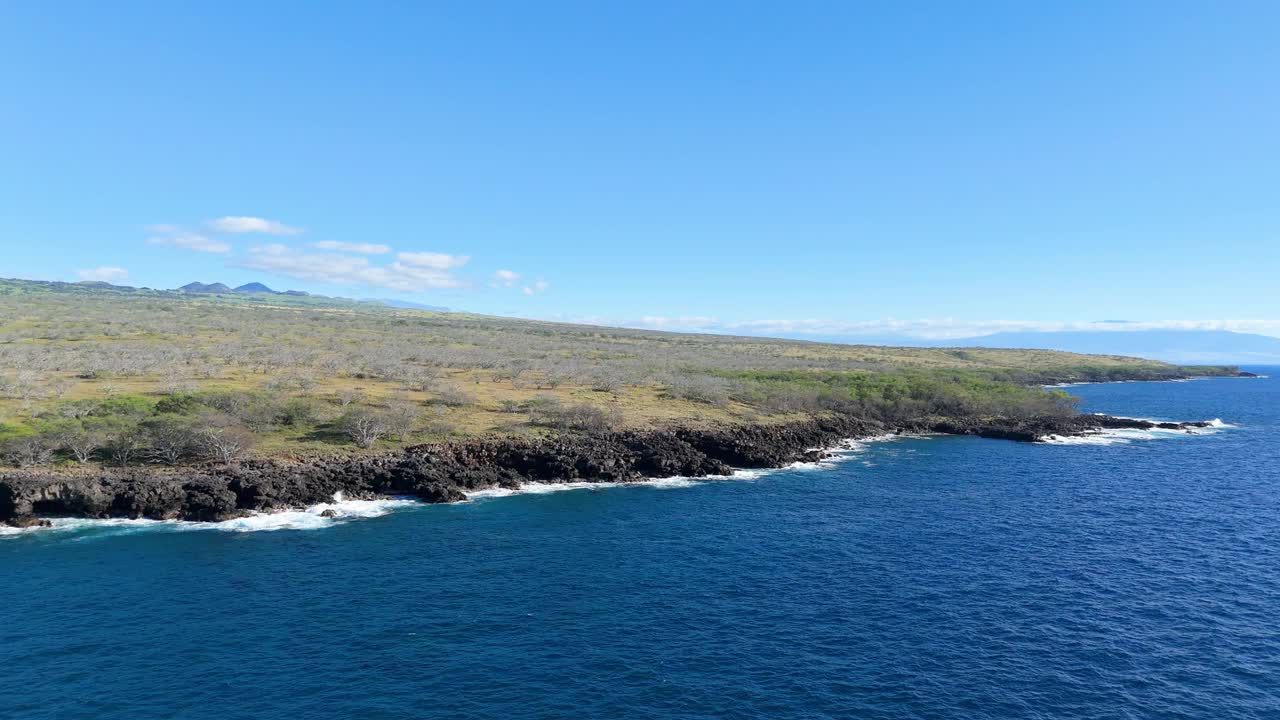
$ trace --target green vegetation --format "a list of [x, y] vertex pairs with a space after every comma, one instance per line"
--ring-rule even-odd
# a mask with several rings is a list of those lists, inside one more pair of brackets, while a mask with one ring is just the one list
[[1080, 381], [1166, 379], [1190, 375], [1233, 373], [1233, 368], [1184, 368], [1138, 359], [1029, 350], [929, 349], [837, 345], [727, 336], [690, 335], [408, 310], [339, 299], [272, 295], [217, 295], [0, 279], [0, 450], [11, 464], [232, 462], [246, 456], [357, 452], [454, 437], [539, 434], [556, 431], [780, 421], [814, 413], [842, 412], [889, 421], [935, 416], [1026, 415], [1074, 412], [1067, 393], [1042, 390], [1040, 384]]
[[863, 371], [743, 371], [725, 374], [738, 382], [734, 399], [780, 412], [817, 412], [828, 410], [891, 422], [931, 417], [956, 417], [1004, 415], [1054, 415], [1075, 412], [1075, 400], [1065, 392], [989, 379], [989, 372], [981, 370], [907, 369], [875, 373]]

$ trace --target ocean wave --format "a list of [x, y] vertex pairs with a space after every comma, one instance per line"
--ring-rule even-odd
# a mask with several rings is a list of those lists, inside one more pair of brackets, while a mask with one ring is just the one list
[[106, 519], [71, 518], [51, 518], [49, 527], [16, 528], [0, 524], [0, 538], [6, 537], [10, 538], [31, 535], [70, 534], [87, 530], [110, 530], [114, 535], [168, 526], [176, 526], [179, 521], [165, 521], [145, 519], [112, 518]]
[[[300, 509], [252, 513], [243, 517], [216, 522], [114, 518], [104, 519], [69, 518], [51, 518], [52, 527], [16, 528], [0, 525], [0, 538], [14, 538], [27, 535], [88, 536], [98, 537], [148, 531], [192, 532], [197, 531], [215, 531], [240, 533], [323, 529], [355, 520], [379, 517], [395, 511], [425, 504], [414, 498], [402, 497], [371, 500], [347, 500], [340, 491], [331, 501]], [[811, 462], [797, 462], [782, 468], [738, 469], [727, 475], [692, 478], [679, 476], [627, 482], [606, 482], [524, 483], [517, 489], [495, 487], [465, 492], [468, 501], [504, 497], [520, 494], [543, 494], [580, 490], [596, 491], [616, 487], [645, 487], [659, 489], [681, 489], [716, 481], [753, 481], [777, 472], [829, 469], [865, 451], [869, 444], [900, 439], [907, 436], [887, 434], [869, 438], [844, 440], [829, 450], [826, 458]], [[325, 511], [333, 511], [331, 516], [325, 516]]]
[[[0, 537], [18, 537], [29, 534], [72, 535], [93, 531], [95, 536], [128, 534], [134, 532], [152, 530], [179, 532], [198, 531], [249, 532], [322, 529], [354, 520], [378, 517], [399, 510], [423, 504], [414, 498], [391, 498], [371, 500], [347, 500], [340, 491], [335, 494], [332, 502], [319, 504], [303, 509], [253, 513], [244, 517], [217, 522], [115, 518], [103, 519], [71, 518], [51, 518], [51, 527], [15, 528], [0, 525]], [[324, 512], [332, 510], [334, 515], [325, 517]]]
[[[1129, 429], [1106, 429], [1075, 436], [1050, 435], [1043, 439], [1043, 443], [1058, 445], [1107, 445], [1126, 444], [1139, 441], [1200, 435], [1212, 435], [1221, 430], [1233, 428], [1238, 426], [1222, 421], [1219, 417], [1207, 421], [1208, 427]], [[1156, 423], [1172, 422], [1165, 420], [1146, 418], [1124, 418]]]
[[[322, 529], [346, 522], [383, 516], [397, 510], [422, 505], [420, 501], [410, 498], [392, 498], [372, 500], [345, 500], [340, 492], [335, 494], [334, 502], [318, 504], [301, 510], [290, 510], [256, 514], [215, 523], [179, 522], [178, 529], [187, 531], [210, 530], [229, 532], [250, 532], [288, 530], [307, 530]], [[331, 510], [334, 514], [331, 518], [323, 514]]]
[[[1152, 432], [1165, 432], [1179, 434], [1192, 434], [1211, 433], [1215, 430], [1233, 428], [1239, 426], [1224, 421], [1220, 418], [1213, 418], [1208, 420], [1199, 421], [1207, 424], [1207, 427], [1196, 427], [1173, 429], [1151, 428]], [[1142, 421], [1152, 423], [1180, 423], [1184, 421], [1160, 418], [1121, 416], [1115, 416], [1121, 419]]]
[[609, 488], [626, 487], [646, 487], [660, 489], [673, 489], [691, 487], [706, 481], [721, 479], [749, 479], [745, 474], [753, 471], [742, 471], [742, 477], [738, 473], [728, 476], [710, 476], [702, 478], [672, 477], [623, 482], [585, 482], [545, 483], [531, 482], [521, 484], [518, 489], [497, 487], [466, 491], [467, 500], [474, 500], [507, 497], [526, 494], [537, 495], [582, 490], [597, 491]]
[[544, 494], [580, 490], [597, 491], [610, 488], [625, 487], [644, 487], [662, 489], [673, 489], [693, 487], [709, 482], [726, 481], [753, 481], [774, 473], [786, 471], [804, 471], [829, 469], [840, 463], [848, 460], [866, 450], [868, 444], [901, 439], [908, 436], [887, 434], [868, 438], [843, 440], [834, 447], [825, 451], [829, 455], [817, 461], [799, 461], [780, 468], [737, 469], [728, 475], [715, 475], [692, 478], [679, 476], [663, 478], [655, 478], [626, 482], [576, 482], [554, 483], [524, 483], [518, 489], [497, 487], [469, 491], [465, 492], [468, 501], [507, 497], [524, 494]]

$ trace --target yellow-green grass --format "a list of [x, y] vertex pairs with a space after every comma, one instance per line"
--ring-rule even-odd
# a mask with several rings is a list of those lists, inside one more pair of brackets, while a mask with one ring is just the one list
[[[391, 403], [412, 403], [422, 412], [415, 431], [380, 448], [438, 439], [548, 432], [530, 423], [527, 411], [503, 411], [545, 398], [607, 409], [620, 427], [700, 426], [787, 420], [799, 415], [789, 404], [776, 402], [778, 392], [823, 393], [825, 403], [852, 387], [857, 376], [891, 374], [925, 379], [936, 390], [939, 380], [982, 390], [982, 383], [1028, 384], [1050, 380], [1157, 379], [1195, 372], [1147, 360], [1048, 351], [860, 346], [732, 336], [683, 334], [410, 310], [334, 299], [279, 296], [206, 296], [172, 292], [0, 280], [0, 377], [10, 388], [0, 395], [0, 423], [24, 425], [68, 402], [132, 394], [158, 399], [177, 391], [262, 391], [277, 397], [313, 397], [319, 410], [316, 423], [259, 432], [259, 454], [348, 451], [353, 448], [320, 431], [343, 412], [337, 394], [359, 389], [364, 397], [353, 405], [373, 408]], [[442, 396], [466, 395], [443, 404]]]

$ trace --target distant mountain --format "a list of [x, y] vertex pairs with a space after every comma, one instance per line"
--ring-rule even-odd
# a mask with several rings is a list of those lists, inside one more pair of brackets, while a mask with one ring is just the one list
[[1280, 364], [1280, 339], [1263, 335], [1214, 330], [1118, 330], [1110, 331], [1008, 332], [931, 344], [961, 347], [1019, 348], [1060, 350], [1081, 353], [1135, 356], [1180, 364]]
[[[192, 282], [177, 289], [188, 293], [207, 294], [266, 294], [316, 298], [350, 302], [368, 302], [403, 309], [413, 309], [440, 312], [451, 312], [448, 307], [421, 304], [402, 300], [367, 299], [359, 300], [337, 297], [331, 298], [320, 295], [314, 295], [305, 291], [293, 290], [277, 291], [259, 282], [253, 282], [232, 288], [223, 283], [206, 284], [198, 282]], [[109, 285], [101, 283], [104, 287]]]
[[205, 284], [198, 282], [192, 282], [177, 289], [190, 293], [215, 294], [230, 294], [235, 291], [228, 286], [222, 283]]
[[361, 302], [366, 302], [379, 303], [391, 307], [402, 309], [412, 309], [439, 312], [451, 312], [451, 309], [447, 307], [422, 304], [396, 299], [366, 299]]
[[280, 294], [263, 284], [256, 282], [246, 284], [236, 287], [234, 290], [239, 293], [253, 293]]

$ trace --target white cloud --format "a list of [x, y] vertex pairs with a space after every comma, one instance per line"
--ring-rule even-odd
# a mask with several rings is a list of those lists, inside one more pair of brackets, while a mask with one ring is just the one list
[[399, 252], [396, 259], [402, 265], [439, 270], [446, 270], [463, 266], [470, 260], [469, 256], [461, 256], [432, 252]]
[[538, 279], [537, 281], [522, 288], [522, 293], [527, 296], [544, 293], [550, 288], [550, 284], [546, 281], [542, 279]]
[[[466, 258], [439, 266], [405, 263], [402, 258], [387, 265], [372, 265], [368, 258], [334, 253], [305, 253], [280, 244], [269, 244], [251, 249], [249, 256], [233, 263], [238, 267], [263, 271], [299, 279], [323, 283], [343, 285], [363, 285], [409, 292], [419, 292], [430, 289], [466, 287], [466, 283], [450, 273], [448, 269], [466, 262]], [[416, 255], [434, 255], [429, 252]]]
[[261, 218], [245, 216], [226, 216], [207, 222], [210, 227], [219, 232], [235, 234], [252, 233], [259, 233], [273, 235], [296, 235], [304, 232], [299, 228], [292, 227], [276, 221]]
[[251, 248], [250, 252], [255, 253], [260, 253], [270, 255], [284, 255], [293, 252], [288, 246], [278, 243], [271, 243]]
[[146, 242], [151, 245], [177, 247], [199, 252], [216, 253], [227, 253], [232, 249], [231, 245], [225, 242], [211, 239], [201, 234], [184, 231], [176, 227], [167, 225], [149, 226], [153, 232], [166, 233], [151, 237]]
[[499, 269], [494, 274], [495, 282], [492, 286], [514, 287], [521, 275], [511, 270]]
[[90, 281], [113, 282], [127, 279], [128, 275], [128, 271], [124, 268], [113, 266], [101, 266], [96, 268], [84, 270], [77, 270], [76, 274], [81, 280]]
[[337, 241], [321, 241], [312, 244], [315, 248], [344, 252], [373, 255], [385, 254], [391, 251], [390, 247], [383, 244], [361, 243], [353, 243]]
[[631, 325], [655, 329], [708, 330], [715, 329], [720, 323], [717, 318], [705, 316], [681, 316], [672, 318], [660, 316], [646, 316]]
[[824, 319], [772, 319], [732, 322], [721, 322], [714, 317], [696, 316], [667, 317], [646, 315], [638, 320], [623, 323], [624, 326], [677, 331], [713, 332], [771, 336], [872, 336], [901, 335], [914, 338], [937, 340], [974, 337], [1001, 332], [1037, 331], [1041, 332], [1086, 331], [1112, 332], [1142, 330], [1224, 330], [1280, 336], [1280, 320], [1219, 320], [1197, 321], [1168, 320], [1154, 321], [1043, 321], [997, 320], [970, 321], [948, 318], [912, 320], [885, 319], [866, 321], [844, 321]]

